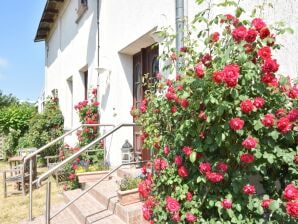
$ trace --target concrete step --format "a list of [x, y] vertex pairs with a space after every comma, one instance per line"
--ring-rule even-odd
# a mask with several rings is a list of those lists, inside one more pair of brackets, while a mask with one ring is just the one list
[[[110, 180], [105, 182], [98, 185], [93, 189], [89, 192], [95, 200], [96, 199], [100, 204], [105, 205], [106, 209], [112, 212], [120, 218], [124, 223], [131, 224], [140, 224], [145, 223], [143, 219], [142, 212], [142, 202], [140, 202], [124, 206], [121, 205], [118, 200], [117, 192], [119, 188], [117, 181], [121, 181], [119, 177], [112, 177], [114, 178]], [[87, 186], [90, 185], [91, 184], [87, 184]]]
[[[94, 200], [93, 196], [88, 193], [87, 193], [71, 205], [70, 206], [69, 208], [74, 215], [79, 221], [79, 223], [89, 224], [94, 223], [103, 223], [101, 224], [108, 223], [115, 223], [124, 224], [119, 218], [114, 215], [112, 211], [108, 210], [105, 206], [95, 199]], [[83, 192], [82, 191], [81, 189], [76, 189], [76, 190], [64, 192], [64, 196], [66, 204], [68, 202]]]

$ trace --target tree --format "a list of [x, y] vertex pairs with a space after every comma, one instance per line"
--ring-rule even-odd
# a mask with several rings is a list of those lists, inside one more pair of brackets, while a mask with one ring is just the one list
[[18, 102], [18, 99], [11, 94], [7, 95], [3, 94], [1, 90], [0, 91], [0, 108], [5, 107]]

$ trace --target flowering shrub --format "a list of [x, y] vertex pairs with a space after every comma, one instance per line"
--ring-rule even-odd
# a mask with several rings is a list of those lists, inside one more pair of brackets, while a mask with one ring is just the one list
[[[143, 126], [143, 147], [154, 151], [153, 163], [154, 174], [144, 172], [147, 178], [139, 184], [139, 192], [146, 200], [143, 207], [143, 217], [151, 223], [268, 223], [295, 223], [298, 216], [298, 183], [297, 156], [298, 106], [298, 86], [292, 81], [278, 74], [279, 65], [273, 56], [273, 51], [280, 47], [275, 41], [275, 36], [282, 32], [282, 28], [276, 30], [276, 35], [262, 19], [240, 20], [240, 15], [243, 10], [237, 4], [236, 15], [218, 15], [210, 20], [208, 12], [210, 8], [196, 15], [194, 23], [207, 28], [198, 32], [198, 39], [186, 38], [185, 47], [173, 56], [173, 52], [166, 53], [160, 57], [172, 61], [171, 65], [165, 67], [169, 70], [179, 56], [184, 61], [175, 80], [168, 80], [160, 73], [157, 77], [159, 81], [149, 88], [139, 108], [133, 108], [131, 113], [138, 118], [138, 123]], [[165, 47], [171, 45], [165, 42]], [[199, 46], [203, 42], [205, 46]], [[214, 33], [209, 32], [216, 29]]]
[[[68, 177], [69, 183], [64, 188], [65, 190], [72, 189], [79, 187], [79, 183], [75, 174], [76, 170], [83, 171], [95, 171], [94, 169], [98, 168], [98, 170], [105, 169], [104, 164], [99, 164], [103, 162], [103, 144], [101, 143], [91, 149], [94, 151], [84, 153], [74, 160], [73, 163], [66, 166], [65, 169], [69, 174]], [[75, 105], [75, 108], [78, 112], [81, 124], [98, 124], [99, 120], [99, 116], [98, 109], [99, 103], [96, 98], [97, 94], [96, 88], [92, 92], [93, 97], [89, 100], [85, 100]], [[62, 157], [67, 157], [72, 154], [80, 150], [80, 148], [88, 144], [94, 140], [99, 137], [98, 126], [91, 126], [89, 127], [83, 127], [83, 129], [77, 131], [78, 143], [75, 147], [71, 147], [67, 144], [61, 149], [60, 153]]]

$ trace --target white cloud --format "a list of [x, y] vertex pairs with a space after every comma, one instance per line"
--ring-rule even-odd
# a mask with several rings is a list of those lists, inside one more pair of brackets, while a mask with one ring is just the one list
[[7, 67], [8, 65], [8, 60], [4, 58], [0, 57], [0, 68]]

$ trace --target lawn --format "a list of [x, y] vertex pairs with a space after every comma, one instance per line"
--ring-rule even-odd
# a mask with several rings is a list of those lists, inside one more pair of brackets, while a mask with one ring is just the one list
[[[29, 205], [29, 198], [28, 193], [25, 197], [21, 194], [12, 194], [14, 195], [8, 194], [7, 198], [4, 198], [3, 191], [3, 183], [2, 170], [7, 169], [8, 165], [6, 162], [0, 161], [0, 224], [10, 224], [19, 223], [21, 220], [28, 219]], [[34, 190], [33, 195], [33, 217], [39, 216], [43, 214], [45, 209], [45, 194], [46, 186], [42, 186], [41, 188]], [[59, 204], [63, 202], [62, 189], [62, 185], [57, 187], [53, 179], [52, 184], [52, 196], [51, 201], [52, 205]], [[45, 172], [47, 168], [38, 168], [38, 172]], [[8, 193], [11, 191], [13, 186], [9, 185], [8, 188]]]

